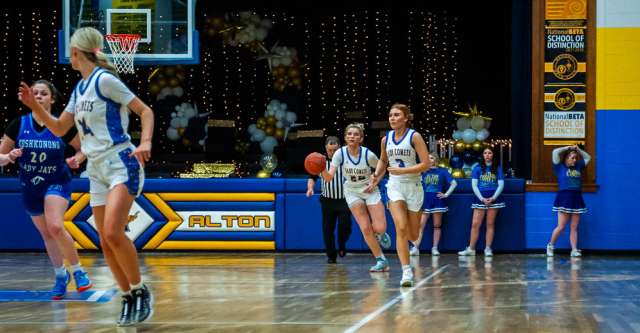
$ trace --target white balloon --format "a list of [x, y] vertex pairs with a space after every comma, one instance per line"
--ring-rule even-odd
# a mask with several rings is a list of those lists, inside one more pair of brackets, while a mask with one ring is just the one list
[[264, 153], [273, 153], [274, 148], [279, 145], [278, 144], [277, 140], [272, 136], [268, 136], [260, 143], [260, 147], [261, 149]]
[[462, 132], [458, 130], [455, 130], [453, 133], [452, 138], [455, 140], [460, 140], [462, 136]]
[[172, 88], [168, 87], [163, 87], [165, 88], [161, 89], [160, 94], [164, 95], [165, 96], [172, 95]]
[[271, 20], [265, 18], [261, 20], [260, 25], [265, 28], [268, 29], [272, 27], [272, 23]]
[[482, 130], [480, 129], [484, 128], [484, 120], [482, 117], [478, 116], [474, 116], [471, 120], [470, 124], [473, 129], [477, 131]]
[[257, 128], [256, 124], [252, 124], [248, 126], [248, 132], [253, 135], [256, 132]]
[[172, 118], [175, 118], [177, 116], [176, 112], [172, 112], [171, 115]]
[[190, 107], [184, 110], [184, 116], [187, 118], [191, 118], [195, 116], [196, 116], [196, 110], [194, 108]]
[[484, 128], [477, 132], [476, 136], [477, 140], [482, 141], [486, 140], [489, 136], [489, 131], [485, 128]]
[[292, 61], [290, 57], [285, 57], [281, 58], [281, 61], [284, 66], [288, 66], [291, 65]]
[[253, 135], [254, 140], [259, 142], [262, 141], [265, 137], [265, 132], [261, 129], [256, 129], [256, 130]]
[[465, 129], [462, 134], [462, 140], [466, 143], [473, 143], [476, 139], [476, 131], [472, 129], [468, 128], [469, 129]]
[[276, 120], [280, 121], [286, 118], [286, 112], [281, 109], [277, 109], [279, 110], [275, 111], [275, 116]]
[[176, 117], [170, 121], [170, 127], [176, 129], [180, 127], [180, 118]]
[[457, 126], [458, 130], [463, 131], [466, 129], [468, 129], [470, 126], [470, 121], [468, 118], [464, 117], [460, 117], [457, 121]]
[[281, 61], [279, 60], [282, 58], [273, 58], [272, 61], [272, 66], [275, 66], [273, 67], [281, 65]]
[[262, 41], [266, 38], [267, 34], [267, 32], [265, 28], [260, 28], [256, 30], [255, 35], [257, 40]]
[[183, 113], [182, 108], [177, 114], [179, 118], [182, 118], [184, 115], [184, 111]]
[[282, 128], [284, 127], [284, 123], [281, 121], [277, 121], [276, 124], [276, 128]]
[[276, 112], [275, 111], [274, 109], [267, 108], [266, 113], [265, 111], [265, 116], [269, 117], [270, 116], [274, 116]]
[[168, 128], [166, 132], [167, 136], [167, 138], [171, 140], [171, 141], [175, 141], [179, 139], [180, 137], [179, 133], [178, 133], [177, 129], [173, 128]]
[[297, 120], [297, 116], [296, 113], [292, 112], [287, 112], [286, 117], [286, 121], [289, 123], [293, 123]]
[[180, 127], [186, 128], [188, 125], [188, 119], [183, 117], [184, 118], [175, 118], [180, 120]]
[[177, 96], [178, 97], [182, 97], [184, 93], [184, 91], [182, 87], [176, 87], [174, 88], [173, 89], [173, 95]]

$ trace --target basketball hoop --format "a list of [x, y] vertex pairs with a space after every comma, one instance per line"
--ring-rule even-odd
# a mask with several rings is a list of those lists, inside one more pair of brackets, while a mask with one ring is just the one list
[[134, 56], [137, 50], [137, 46], [141, 36], [136, 34], [109, 34], [104, 37], [107, 41], [113, 57], [113, 62], [118, 73], [125, 73], [134, 74]]

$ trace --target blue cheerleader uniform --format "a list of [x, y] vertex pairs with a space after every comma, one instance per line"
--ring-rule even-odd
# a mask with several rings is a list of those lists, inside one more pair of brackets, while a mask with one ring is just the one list
[[445, 193], [444, 189], [453, 179], [451, 175], [446, 168], [431, 168], [423, 174], [422, 181], [424, 192], [424, 199], [422, 209], [424, 213], [434, 213], [438, 212], [443, 213], [448, 211], [448, 207], [445, 199], [438, 198], [436, 193]]
[[[498, 188], [498, 180], [504, 180], [504, 174], [500, 165], [495, 174], [491, 172], [491, 168], [487, 165], [486, 170], [483, 174], [482, 169], [480, 165], [476, 165], [472, 172], [472, 180], [477, 180], [478, 184], [478, 189], [483, 198], [492, 198]], [[491, 205], [486, 205], [474, 195], [473, 203], [470, 208], [477, 209], [504, 208], [506, 206], [501, 195], [500, 194]]]
[[574, 214], [582, 214], [588, 212], [582, 196], [582, 189], [581, 172], [586, 165], [583, 159], [576, 162], [575, 167], [568, 167], [563, 163], [553, 164], [554, 172], [558, 180], [558, 191], [552, 209], [554, 212], [558, 212]]

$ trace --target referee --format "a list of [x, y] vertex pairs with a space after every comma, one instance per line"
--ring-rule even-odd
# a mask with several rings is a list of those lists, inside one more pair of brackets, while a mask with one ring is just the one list
[[[320, 198], [322, 213], [322, 219], [323, 235], [328, 259], [328, 263], [336, 263], [336, 258], [338, 254], [343, 258], [346, 254], [346, 243], [351, 233], [351, 216], [349, 208], [344, 198], [343, 189], [341, 168], [337, 168], [336, 173], [332, 181], [328, 183], [321, 179], [322, 191]], [[340, 148], [340, 142], [338, 138], [334, 136], [328, 136], [325, 142], [325, 147], [327, 155], [326, 170], [329, 170], [331, 159], [336, 151]], [[315, 183], [319, 177], [313, 176], [307, 181], [307, 197], [313, 196]], [[338, 250], [336, 252], [334, 231], [336, 227], [336, 218], [338, 221]]]

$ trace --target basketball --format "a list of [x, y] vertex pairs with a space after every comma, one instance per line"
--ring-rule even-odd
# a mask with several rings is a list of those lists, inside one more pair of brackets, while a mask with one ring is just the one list
[[325, 168], [326, 164], [326, 160], [325, 156], [319, 153], [315, 152], [310, 154], [305, 158], [304, 165], [305, 168], [308, 173], [314, 175], [319, 175]]

